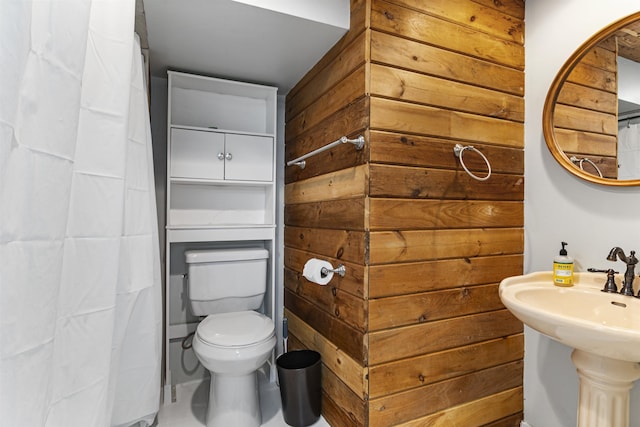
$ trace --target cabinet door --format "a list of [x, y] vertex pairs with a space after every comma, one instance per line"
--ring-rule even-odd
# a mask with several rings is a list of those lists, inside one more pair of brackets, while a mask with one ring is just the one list
[[224, 158], [218, 159], [218, 153], [224, 154], [225, 136], [221, 133], [173, 128], [171, 132], [170, 166], [171, 164], [170, 176], [174, 178], [217, 179], [224, 179]]
[[261, 181], [273, 181], [273, 138], [269, 137], [256, 136], [232, 134], [226, 134], [226, 153], [227, 159], [225, 163], [225, 179], [232, 180]]

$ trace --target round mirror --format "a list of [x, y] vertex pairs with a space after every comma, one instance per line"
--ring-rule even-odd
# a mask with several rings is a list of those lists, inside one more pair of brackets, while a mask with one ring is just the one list
[[640, 186], [640, 11], [609, 25], [580, 46], [565, 63], [553, 81], [546, 98], [543, 113], [543, 132], [548, 148], [555, 159], [570, 173], [593, 183], [617, 186]]

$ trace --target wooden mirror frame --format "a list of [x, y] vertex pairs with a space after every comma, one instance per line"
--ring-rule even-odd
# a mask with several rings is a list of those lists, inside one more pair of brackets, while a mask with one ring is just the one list
[[577, 167], [561, 149], [557, 141], [554, 130], [554, 117], [555, 105], [561, 89], [567, 78], [574, 68], [591, 49], [617, 31], [631, 23], [640, 20], [640, 11], [612, 23], [598, 32], [585, 42], [572, 54], [559, 71], [552, 83], [549, 90], [544, 104], [542, 120], [543, 129], [543, 133], [547, 146], [555, 160], [566, 170], [570, 173], [589, 182], [611, 186], [640, 186], [640, 179], [630, 180], [616, 180], [608, 178], [602, 178], [588, 173]]

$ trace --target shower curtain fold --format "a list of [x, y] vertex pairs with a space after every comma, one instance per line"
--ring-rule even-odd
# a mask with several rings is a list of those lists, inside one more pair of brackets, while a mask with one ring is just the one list
[[107, 0], [39, 1], [7, 0], [0, 15], [0, 61], [6, 77], [0, 92], [0, 424], [15, 427], [128, 426], [138, 422], [150, 425], [158, 410], [160, 394], [161, 346], [161, 278], [148, 107], [139, 42], [133, 38], [134, 0]]

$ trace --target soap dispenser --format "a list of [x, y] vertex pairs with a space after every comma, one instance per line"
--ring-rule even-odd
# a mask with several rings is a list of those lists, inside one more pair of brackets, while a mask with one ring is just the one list
[[574, 262], [572, 258], [567, 253], [565, 246], [569, 244], [565, 242], [561, 242], [562, 247], [559, 253], [559, 255], [554, 258], [553, 267], [553, 281], [556, 286], [567, 287], [573, 286]]

